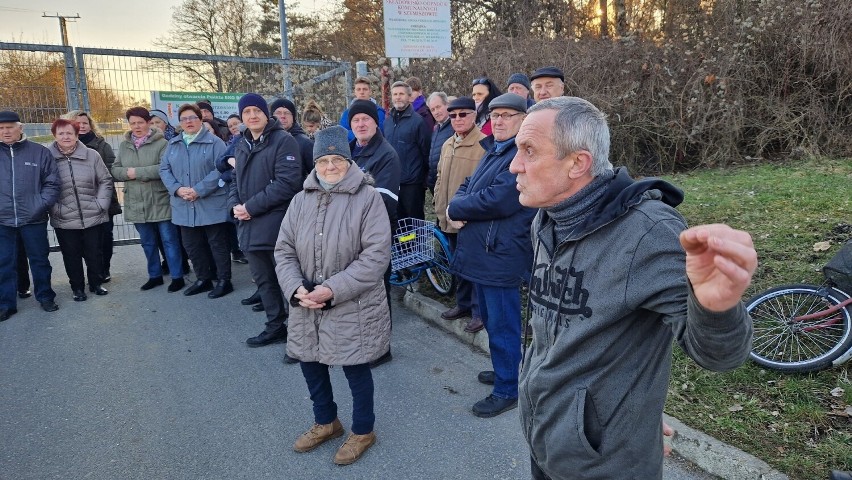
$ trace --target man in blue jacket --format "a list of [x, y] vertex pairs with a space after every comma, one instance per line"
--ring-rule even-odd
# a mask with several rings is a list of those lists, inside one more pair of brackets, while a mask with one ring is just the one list
[[[382, 131], [386, 114], [385, 110], [372, 98], [372, 83], [368, 77], [360, 76], [354, 80], [353, 95], [354, 97], [350, 105], [358, 100], [364, 100], [369, 101], [376, 105], [377, 115], [377, 122], [379, 131]], [[355, 138], [351, 125], [351, 118], [353, 115], [348, 108], [342, 114], [339, 124], [348, 130], [348, 140], [352, 142]]]
[[17, 312], [17, 275], [16, 270], [18, 249], [15, 247], [19, 233], [24, 243], [32, 272], [36, 298], [43, 308], [47, 312], [57, 311], [58, 307], [54, 300], [56, 295], [51, 286], [52, 267], [49, 262], [49, 245], [47, 235], [48, 210], [59, 199], [60, 183], [56, 162], [48, 149], [27, 139], [17, 113], [3, 110], [0, 114], [0, 246], [0, 302], [0, 321], [5, 321]]
[[489, 104], [493, 135], [493, 145], [488, 137], [481, 142], [486, 152], [473, 174], [461, 186], [447, 208], [447, 217], [452, 226], [458, 229], [457, 246], [452, 266], [454, 273], [473, 283], [482, 321], [488, 334], [491, 359], [494, 371], [481, 372], [478, 378], [480, 382], [493, 385], [492, 393], [474, 405], [472, 411], [478, 417], [493, 417], [516, 407], [518, 398], [518, 373], [521, 356], [521, 327], [520, 284], [527, 278], [532, 259], [530, 225], [536, 211], [520, 204], [515, 186], [515, 175], [509, 171], [509, 166], [516, 153], [515, 138], [526, 114], [526, 100], [515, 94], [509, 93], [497, 97]]
[[741, 301], [758, 262], [750, 235], [721, 224], [689, 228], [674, 208], [684, 199], [681, 190], [658, 179], [633, 180], [624, 168], [613, 168], [609, 160], [609, 130], [603, 113], [586, 100], [574, 97], [555, 97], [533, 105], [516, 138], [518, 150], [509, 170], [517, 175], [520, 204], [541, 209], [533, 222], [534, 261], [529, 295], [532, 338], [520, 376], [520, 417], [530, 450], [533, 479], [662, 479], [663, 443], [660, 419], [669, 383], [672, 339], [700, 366], [719, 372], [736, 368], [749, 356], [753, 325]]
[[395, 149], [399, 157], [401, 168], [398, 209], [398, 218], [413, 218], [424, 219], [425, 194], [431, 132], [419, 114], [415, 112], [410, 102], [411, 88], [406, 82], [395, 82], [391, 89], [393, 107], [385, 123], [383, 132], [386, 139]]

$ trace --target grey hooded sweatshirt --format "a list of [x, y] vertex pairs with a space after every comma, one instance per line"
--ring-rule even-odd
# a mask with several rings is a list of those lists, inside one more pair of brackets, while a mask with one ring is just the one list
[[742, 304], [721, 314], [708, 311], [695, 301], [685, 273], [685, 254], [677, 238], [687, 223], [673, 208], [683, 200], [680, 190], [656, 179], [634, 182], [624, 169], [617, 169], [603, 196], [585, 220], [564, 238], [554, 238], [554, 222], [543, 209], [532, 225], [535, 254], [530, 292], [532, 342], [525, 354], [519, 381], [519, 409], [524, 433], [534, 462], [552, 479], [662, 479], [662, 449], [661, 417], [669, 383], [672, 339], [703, 368], [719, 371], [734, 369], [746, 360], [751, 345], [752, 323]]

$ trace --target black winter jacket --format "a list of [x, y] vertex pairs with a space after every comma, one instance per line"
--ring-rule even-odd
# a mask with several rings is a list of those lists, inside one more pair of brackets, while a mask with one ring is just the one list
[[428, 163], [431, 134], [422, 118], [414, 110], [410, 104], [403, 112], [391, 109], [386, 119], [383, 132], [386, 139], [397, 152], [401, 168], [400, 185], [421, 185], [426, 186], [426, 177], [428, 170]]
[[25, 225], [43, 223], [48, 220], [48, 211], [58, 199], [60, 190], [60, 183], [57, 165], [49, 150], [43, 146], [28, 140], [23, 134], [21, 140], [11, 145], [0, 142], [0, 225], [11, 227], [20, 227]]
[[303, 181], [314, 168], [313, 155], [313, 151], [314, 141], [310, 139], [298, 123], [294, 122], [293, 126], [287, 131], [294, 137], [298, 144], [301, 156], [302, 176]]
[[400, 163], [398, 155], [394, 149], [378, 130], [366, 146], [355, 154], [357, 140], [350, 141], [350, 149], [353, 153], [352, 159], [362, 171], [371, 175], [374, 181], [374, 187], [382, 196], [392, 227], [393, 232], [396, 226], [398, 197], [400, 182]]
[[453, 136], [455, 132], [452, 127], [449, 118], [442, 124], [436, 124], [437, 128], [433, 132], [431, 138], [429, 160], [429, 167], [427, 179], [427, 186], [433, 191], [437, 180], [437, 169], [441, 154], [442, 147], [446, 140]]
[[254, 140], [250, 131], [246, 130], [243, 138], [235, 146], [235, 155], [236, 162], [234, 187], [230, 191], [230, 207], [243, 203], [251, 217], [249, 221], [240, 221], [238, 230], [240, 248], [244, 251], [253, 251], [274, 250], [281, 223], [291, 200], [302, 188], [302, 172], [298, 142], [282, 128], [278, 120], [273, 118], [269, 122], [258, 139]]

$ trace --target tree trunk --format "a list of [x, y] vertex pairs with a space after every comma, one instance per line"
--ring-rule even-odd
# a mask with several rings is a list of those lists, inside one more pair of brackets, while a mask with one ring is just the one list
[[608, 38], [608, 9], [607, 0], [600, 0], [600, 12], [601, 10], [600, 19], [600, 34], [601, 38]]
[[628, 35], [629, 29], [625, 0], [614, 0], [616, 26], [616, 35], [619, 37], [624, 37]]

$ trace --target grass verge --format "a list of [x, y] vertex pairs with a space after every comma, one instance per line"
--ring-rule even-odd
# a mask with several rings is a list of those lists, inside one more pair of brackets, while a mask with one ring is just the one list
[[[716, 373], [703, 370], [675, 347], [666, 412], [694, 427], [760, 458], [795, 480], [824, 480], [831, 469], [852, 470], [852, 418], [846, 412], [852, 404], [852, 362], [836, 369], [810, 374], [785, 374], [763, 369], [750, 362], [732, 372]], [[746, 297], [777, 285], [788, 283], [823, 283], [821, 269], [844, 241], [852, 237], [852, 159], [812, 159], [794, 163], [746, 166], [722, 170], [706, 170], [664, 177], [684, 190], [686, 199], [678, 209], [692, 225], [721, 222], [751, 232], [761, 262]], [[418, 291], [450, 306], [455, 299], [437, 295], [422, 278]], [[830, 241], [832, 246], [826, 251], [814, 251], [814, 243]]]
[[[852, 420], [846, 410], [852, 403], [852, 387], [849, 364], [827, 371], [809, 374], [785, 374], [763, 369], [751, 362], [732, 372], [722, 374], [704, 371], [676, 348], [666, 411], [691, 426], [738, 447], [766, 461], [793, 479], [826, 479], [831, 469], [852, 470]], [[734, 169], [700, 171], [666, 178], [685, 190], [686, 200], [678, 209], [692, 225], [721, 222], [751, 232], [761, 262], [747, 296], [784, 283], [823, 283], [821, 269], [844, 241], [852, 237], [852, 160], [813, 159], [804, 162], [740, 167]], [[830, 241], [832, 246], [826, 251], [815, 251], [814, 244]]]

